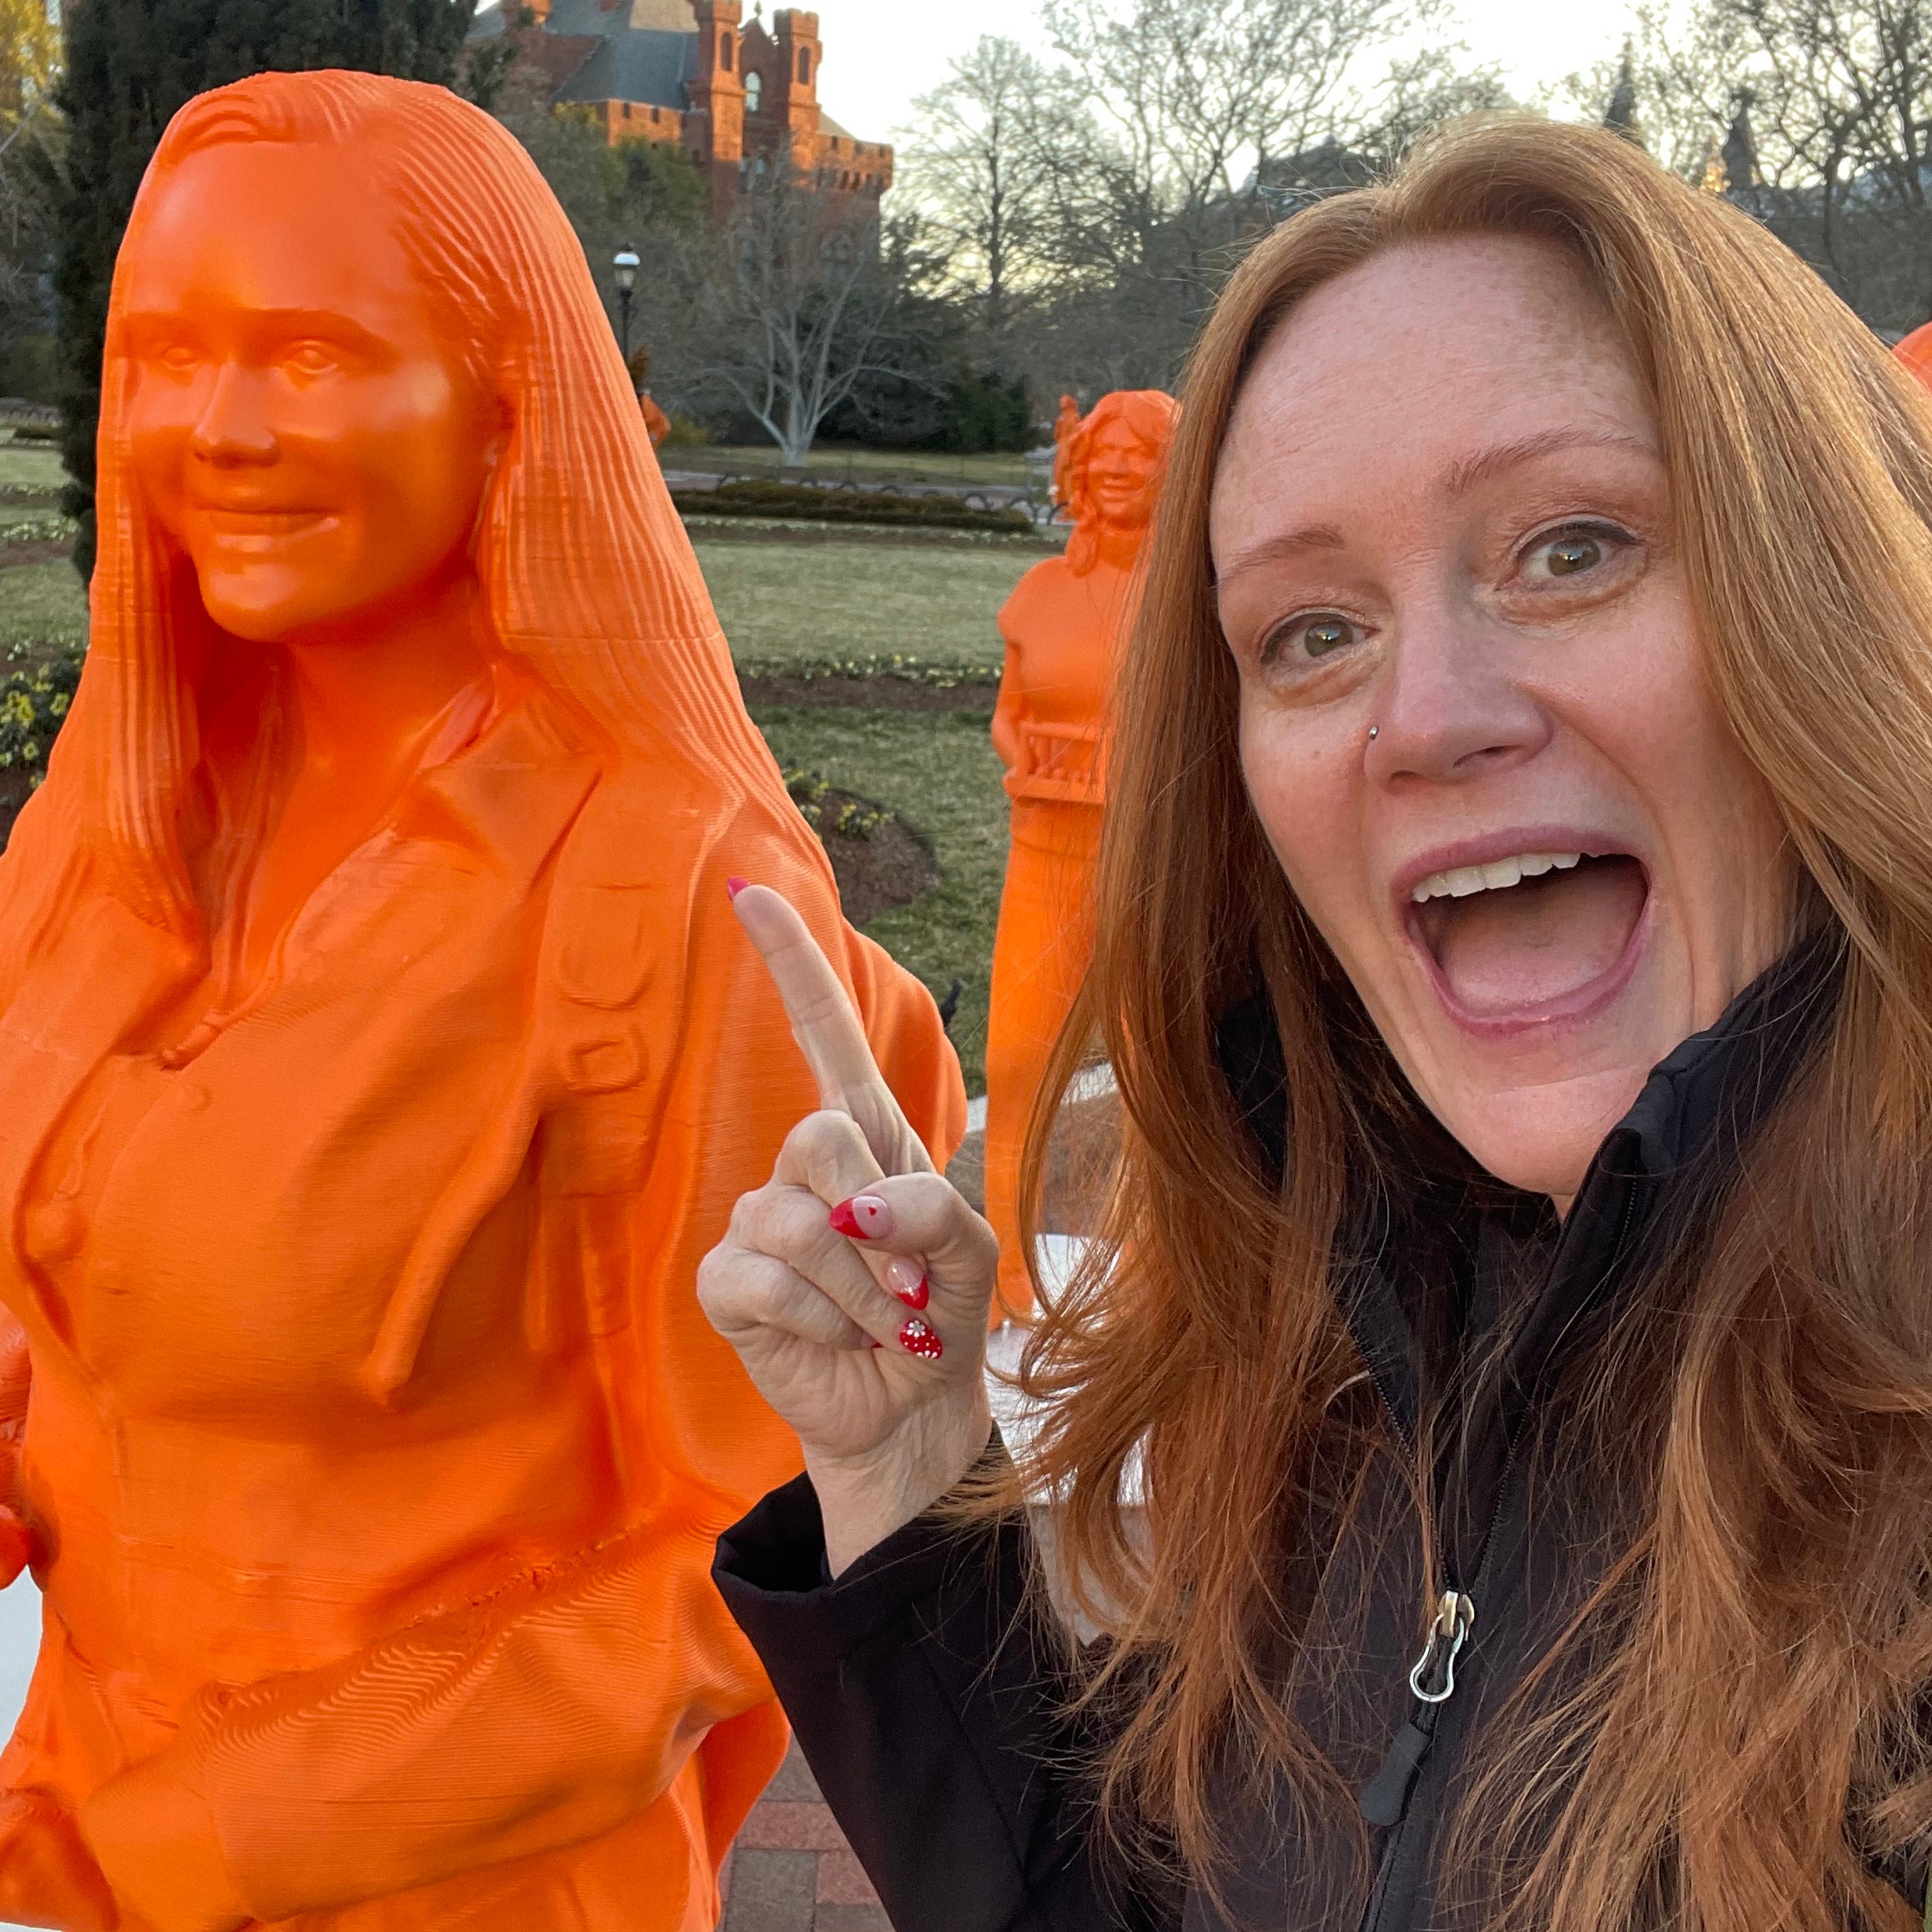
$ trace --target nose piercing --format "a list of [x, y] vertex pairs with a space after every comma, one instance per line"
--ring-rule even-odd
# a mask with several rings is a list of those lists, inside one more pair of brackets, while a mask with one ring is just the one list
[[1379, 735], [1379, 725], [1371, 724], [1368, 730], [1367, 735], [1370, 740], [1376, 740]]

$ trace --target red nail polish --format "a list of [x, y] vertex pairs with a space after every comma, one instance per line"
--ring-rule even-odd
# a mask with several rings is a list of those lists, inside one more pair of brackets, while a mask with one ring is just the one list
[[943, 1355], [943, 1342], [928, 1323], [921, 1317], [915, 1316], [904, 1324], [899, 1331], [898, 1338], [901, 1346], [910, 1355], [935, 1360]]
[[873, 1350], [879, 1350], [883, 1345], [875, 1338], [868, 1338], [868, 1347]]
[[849, 1238], [873, 1240], [891, 1230], [890, 1210], [881, 1198], [861, 1193], [838, 1204], [829, 1211], [828, 1220], [834, 1230]]
[[727, 894], [733, 900], [746, 887], [748, 882], [742, 878], [733, 875], [727, 878]]
[[895, 1255], [888, 1262], [884, 1273], [888, 1288], [907, 1306], [915, 1310], [923, 1310], [929, 1301], [929, 1284], [925, 1270], [917, 1261]]

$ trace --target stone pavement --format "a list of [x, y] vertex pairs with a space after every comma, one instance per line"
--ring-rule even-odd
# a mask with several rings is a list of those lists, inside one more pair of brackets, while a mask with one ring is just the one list
[[779, 1772], [752, 1812], [737, 1840], [723, 1873], [726, 1904], [719, 1932], [893, 1932], [875, 1892], [838, 1828], [795, 1742]]

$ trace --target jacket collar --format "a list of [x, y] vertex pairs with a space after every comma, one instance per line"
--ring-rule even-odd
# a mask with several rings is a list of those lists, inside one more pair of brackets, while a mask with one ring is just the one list
[[[1713, 1026], [1684, 1040], [1653, 1069], [1628, 1112], [1602, 1143], [1560, 1233], [1547, 1201], [1469, 1171], [1421, 1174], [1363, 1189], [1342, 1245], [1336, 1294], [1396, 1428], [1413, 1441], [1421, 1413], [1421, 1365], [1412, 1318], [1416, 1289], [1406, 1292], [1397, 1267], [1420, 1273], [1421, 1292], [1437, 1291], [1441, 1277], [1426, 1256], [1473, 1263], [1485, 1219], [1500, 1220], [1518, 1235], [1542, 1228], [1551, 1250], [1541, 1285], [1515, 1331], [1506, 1357], [1511, 1411], [1519, 1411], [1589, 1312], [1630, 1274], [1633, 1257], [1678, 1238], [1703, 1200], [1726, 1185], [1748, 1134], [1769, 1113], [1808, 1059], [1837, 1009], [1846, 942], [1834, 927], [1804, 938], [1734, 999]], [[1217, 1028], [1217, 1049], [1235, 1102], [1274, 1172], [1283, 1171], [1287, 1117], [1284, 1056], [1265, 995], [1232, 1009]]]

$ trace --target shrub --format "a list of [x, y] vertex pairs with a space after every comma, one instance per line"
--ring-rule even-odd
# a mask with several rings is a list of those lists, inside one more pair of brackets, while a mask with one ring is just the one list
[[1024, 509], [988, 510], [973, 508], [947, 495], [920, 496], [756, 480], [726, 483], [707, 491], [674, 491], [673, 501], [682, 514], [782, 517], [850, 523], [1028, 532], [1034, 528]]

